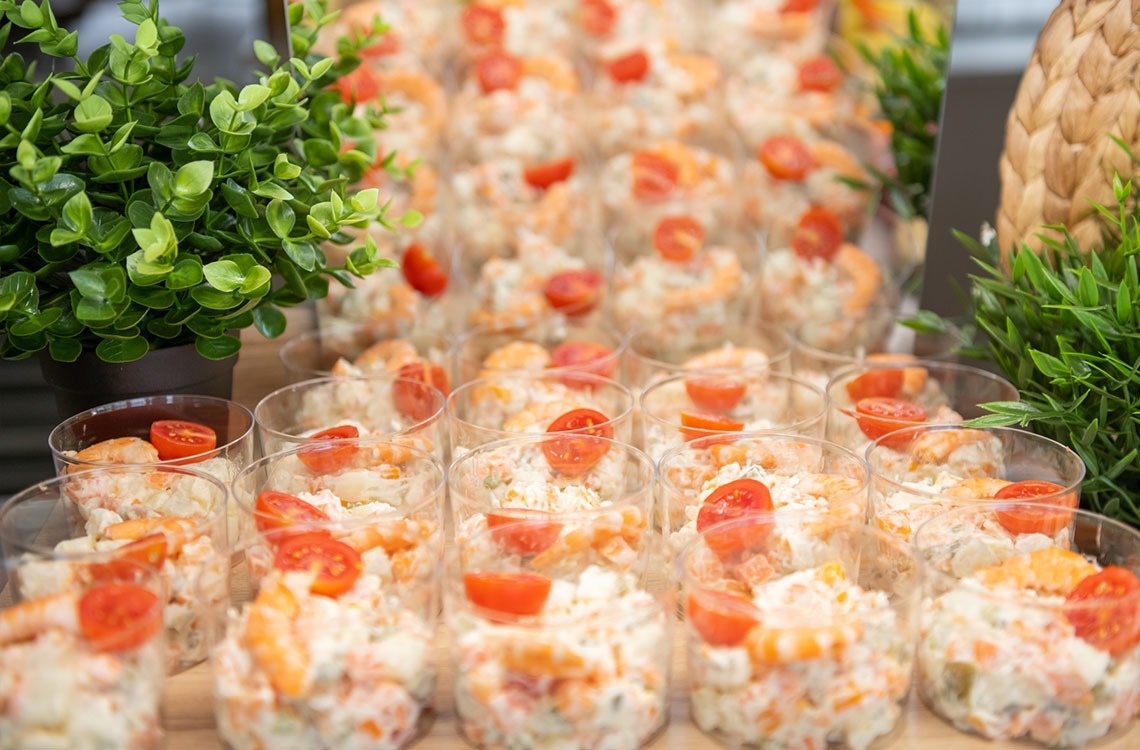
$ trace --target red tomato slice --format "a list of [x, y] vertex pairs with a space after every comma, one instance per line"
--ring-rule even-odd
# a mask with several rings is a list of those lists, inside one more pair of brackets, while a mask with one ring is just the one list
[[834, 213], [827, 209], [819, 207], [812, 207], [801, 216], [793, 233], [791, 243], [793, 249], [798, 256], [806, 259], [819, 258], [830, 262], [838, 251], [843, 241], [843, 229], [841, 221]]
[[1078, 507], [1079, 499], [1075, 493], [1058, 494], [1065, 490], [1061, 485], [1043, 480], [1023, 480], [1006, 485], [995, 493], [994, 499], [1014, 501], [1019, 500], [1037, 501], [1029, 505], [1013, 504], [996, 509], [995, 515], [1000, 524], [1009, 532], [1015, 534], [1041, 533], [1051, 536], [1067, 526], [1072, 518], [1071, 509]]
[[500, 11], [477, 3], [472, 3], [462, 10], [461, 21], [464, 35], [470, 43], [478, 45], [495, 45], [501, 43], [505, 29], [505, 21]]
[[432, 416], [439, 406], [433, 397], [432, 388], [438, 389], [446, 398], [450, 389], [449, 378], [441, 366], [427, 361], [419, 361], [403, 365], [397, 372], [397, 379], [393, 384], [392, 391], [395, 408], [402, 414], [417, 422], [425, 420]]
[[617, 12], [614, 6], [607, 0], [581, 0], [580, 6], [581, 22], [583, 29], [588, 33], [594, 36], [603, 37], [608, 36], [612, 33], [617, 20]]
[[536, 165], [525, 168], [523, 176], [525, 181], [533, 187], [544, 190], [555, 184], [566, 180], [573, 174], [576, 164], [572, 157]]
[[503, 548], [510, 553], [522, 555], [534, 555], [546, 550], [557, 540], [562, 528], [561, 524], [538, 518], [539, 512], [523, 515], [504, 515], [491, 513], [487, 514], [486, 519], [492, 538]]
[[328, 516], [319, 508], [291, 494], [273, 490], [263, 490], [258, 494], [255, 505], [255, 517], [257, 528], [263, 532], [288, 528], [297, 524], [325, 521], [329, 520]]
[[466, 596], [471, 603], [481, 608], [508, 615], [517, 616], [535, 615], [541, 612], [549, 595], [552, 584], [551, 579], [535, 573], [519, 572], [501, 572], [482, 571], [464, 573], [464, 587]]
[[368, 59], [373, 59], [393, 55], [399, 52], [401, 48], [400, 36], [391, 29], [390, 29], [382, 34], [375, 43], [361, 50], [362, 57]]
[[818, 4], [818, 0], [786, 0], [779, 13], [798, 13], [809, 12], [815, 10]]
[[705, 238], [704, 229], [697, 220], [689, 216], [667, 216], [658, 223], [653, 233], [653, 244], [658, 253], [667, 260], [680, 263], [688, 262], [703, 246]]
[[553, 421], [547, 429], [547, 433], [573, 433], [543, 441], [542, 449], [550, 466], [564, 475], [575, 476], [586, 473], [609, 451], [609, 443], [599, 438], [612, 439], [614, 435], [613, 426], [606, 415], [593, 409], [580, 408], [564, 413]]
[[544, 286], [544, 294], [551, 307], [570, 317], [575, 317], [587, 314], [596, 308], [601, 298], [601, 291], [604, 281], [603, 275], [593, 269], [575, 269], [556, 273], [549, 278]]
[[896, 368], [882, 368], [869, 370], [857, 376], [847, 383], [845, 387], [848, 394], [852, 401], [857, 401], [864, 398], [881, 397], [896, 398], [901, 393], [904, 380], [904, 373], [902, 369]]
[[669, 197], [677, 187], [679, 178], [679, 169], [675, 163], [658, 153], [651, 151], [638, 151], [633, 154], [631, 163], [633, 183], [632, 188], [634, 196], [642, 200], [659, 200]]
[[742, 399], [747, 389], [747, 384], [738, 380], [723, 376], [699, 376], [685, 379], [685, 388], [688, 395], [695, 405], [703, 411], [718, 414], [724, 414], [732, 410]]
[[816, 162], [804, 142], [798, 137], [787, 135], [777, 135], [767, 138], [758, 149], [758, 158], [774, 178], [782, 180], [801, 181], [816, 167]]
[[[551, 366], [558, 368], [574, 368], [574, 370], [612, 379], [617, 372], [618, 362], [613, 349], [602, 344], [586, 341], [566, 341], [551, 350]], [[570, 386], [581, 384], [581, 380], [575, 381], [571, 376], [563, 380]]]
[[829, 56], [822, 55], [807, 59], [799, 65], [797, 78], [800, 89], [807, 91], [829, 92], [839, 87], [843, 82], [843, 73], [833, 60]]
[[687, 441], [719, 432], [730, 432], [743, 430], [745, 423], [719, 415], [695, 412], [684, 411], [680, 412], [681, 432]]
[[154, 570], [161, 570], [167, 558], [168, 548], [166, 537], [162, 532], [148, 535], [119, 547], [111, 552], [111, 559], [105, 562], [93, 563], [87, 568], [92, 581], [129, 581], [139, 566]]
[[122, 582], [110, 582], [94, 586], [85, 591], [78, 602], [78, 619], [81, 633], [98, 650], [108, 652], [119, 652], [131, 650], [142, 645], [159, 632], [162, 626], [163, 607], [157, 594], [140, 585]]
[[1083, 579], [1067, 597], [1066, 617], [1073, 624], [1077, 636], [1099, 649], [1113, 656], [1119, 656], [1140, 643], [1140, 579], [1132, 571], [1120, 566], [1109, 566]]
[[344, 443], [343, 441], [360, 437], [359, 429], [352, 425], [340, 425], [314, 433], [310, 438], [316, 442], [306, 444], [298, 450], [297, 457], [310, 471], [319, 474], [327, 474], [337, 472], [349, 465], [356, 452], [356, 446]]
[[[768, 536], [772, 529], [772, 522], [769, 516], [761, 517], [757, 515], [771, 512], [774, 508], [768, 487], [761, 482], [748, 478], [742, 478], [717, 487], [704, 500], [697, 514], [697, 530], [704, 535], [707, 546], [722, 559], [748, 549]], [[751, 521], [738, 521], [727, 529], [714, 528], [723, 522], [749, 518], [755, 516]]]
[[343, 101], [351, 105], [373, 101], [379, 96], [381, 89], [380, 83], [375, 73], [369, 66], [361, 65], [354, 70], [338, 79], [333, 85], [340, 94]]
[[495, 50], [482, 55], [475, 63], [476, 75], [482, 91], [488, 94], [498, 90], [512, 90], [516, 88], [522, 76], [522, 63], [518, 58], [506, 52]]
[[168, 460], [201, 456], [202, 459], [210, 457], [201, 455], [211, 451], [217, 446], [217, 437], [215, 431], [207, 425], [183, 420], [157, 420], [150, 425], [150, 441], [156, 449], [161, 460]]
[[[864, 435], [873, 441], [888, 433], [910, 425], [923, 423], [926, 419], [926, 410], [920, 405], [901, 399], [885, 397], [870, 397], [857, 401], [855, 407], [857, 423]], [[898, 444], [887, 440], [882, 444], [893, 447]]]
[[296, 534], [285, 539], [278, 547], [274, 561], [274, 568], [284, 571], [309, 571], [314, 573], [315, 577], [310, 590], [315, 594], [335, 598], [351, 589], [363, 570], [363, 562], [360, 554], [356, 549], [326, 533], [316, 532]]
[[608, 74], [613, 81], [620, 83], [635, 82], [644, 79], [649, 71], [649, 59], [644, 51], [638, 50], [609, 61], [606, 65]]
[[750, 630], [760, 622], [761, 613], [751, 602], [739, 596], [720, 590], [708, 588], [700, 588], [689, 592], [686, 602], [686, 619], [704, 641], [710, 645], [720, 647], [733, 647], [742, 643]]
[[418, 292], [429, 297], [434, 297], [442, 293], [448, 286], [448, 277], [438, 262], [420, 243], [414, 242], [408, 246], [404, 253], [401, 265], [401, 269], [403, 276], [409, 285]]

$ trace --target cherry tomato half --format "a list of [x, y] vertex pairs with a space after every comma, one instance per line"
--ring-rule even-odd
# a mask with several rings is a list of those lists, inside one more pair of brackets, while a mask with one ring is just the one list
[[363, 570], [363, 562], [360, 554], [356, 549], [326, 533], [314, 532], [296, 534], [285, 539], [278, 547], [274, 561], [274, 568], [284, 571], [308, 571], [316, 574], [310, 589], [312, 593], [334, 598], [351, 589]]
[[199, 456], [203, 459], [210, 457], [202, 455], [213, 450], [217, 444], [217, 437], [215, 431], [207, 425], [183, 420], [155, 420], [150, 427], [150, 440], [162, 461]]
[[1118, 566], [1109, 566], [1083, 579], [1067, 597], [1066, 617], [1073, 624], [1077, 636], [1099, 649], [1113, 656], [1119, 656], [1140, 642], [1140, 579], [1128, 569]]
[[819, 0], [787, 0], [780, 9], [780, 13], [798, 13], [809, 12], [816, 9]]
[[586, 32], [594, 36], [603, 37], [610, 35], [616, 24], [617, 12], [614, 6], [607, 0], [580, 0], [580, 13], [581, 25]]
[[[759, 516], [774, 510], [771, 495], [767, 486], [755, 479], [741, 478], [717, 487], [703, 501], [697, 516], [697, 528], [704, 536], [706, 543], [718, 557], [725, 558], [747, 549], [766, 538], [772, 529], [772, 522], [769, 516]], [[736, 520], [730, 528], [715, 528], [719, 523]], [[737, 520], [752, 517], [749, 521]]]
[[747, 390], [747, 384], [727, 376], [698, 376], [685, 379], [685, 388], [689, 397], [700, 410], [717, 414], [724, 414], [730, 411], [741, 401]]
[[812, 207], [801, 216], [793, 233], [791, 244], [794, 251], [799, 257], [807, 259], [817, 258], [830, 262], [835, 256], [843, 242], [843, 226], [838, 217], [830, 210], [819, 207]]
[[843, 73], [832, 59], [825, 54], [807, 59], [799, 65], [797, 78], [800, 89], [807, 91], [829, 92], [839, 87], [843, 82]]
[[1069, 524], [1072, 518], [1071, 509], [1076, 508], [1079, 502], [1075, 494], [1056, 495], [1065, 490], [1061, 485], [1043, 480], [1023, 480], [1006, 485], [995, 493], [994, 500], [1028, 500], [1037, 502], [1026, 505], [1015, 503], [997, 508], [995, 512], [998, 522], [1009, 532], [1015, 534], [1041, 533], [1051, 536]]
[[376, 73], [368, 66], [362, 65], [349, 73], [341, 77], [333, 84], [344, 102], [351, 105], [373, 101], [379, 96], [381, 89], [380, 83]]
[[642, 200], [659, 200], [669, 197], [677, 187], [679, 178], [679, 169], [675, 163], [657, 152], [644, 150], [633, 153], [631, 165], [633, 182], [632, 190], [635, 197]]
[[869, 370], [857, 376], [848, 382], [845, 387], [848, 395], [853, 402], [864, 398], [881, 397], [897, 398], [902, 390], [904, 379], [904, 371], [899, 368], [883, 368]]
[[687, 441], [719, 432], [731, 432], [744, 430], [744, 423], [724, 416], [697, 412], [682, 411], [680, 415], [681, 433]]
[[[886, 397], [871, 397], [858, 400], [855, 406], [857, 424], [866, 437], [872, 440], [877, 439], [888, 433], [910, 425], [923, 423], [926, 419], [926, 411], [922, 406], [906, 400]], [[894, 446], [890, 439], [883, 441], [883, 445]]]
[[433, 396], [432, 388], [438, 389], [446, 398], [450, 389], [449, 378], [441, 366], [427, 361], [405, 363], [397, 372], [397, 378], [392, 385], [392, 394], [395, 407], [400, 413], [417, 422], [427, 419], [433, 415], [438, 407], [436, 400]]
[[486, 519], [492, 538], [503, 548], [510, 553], [522, 555], [534, 555], [546, 550], [557, 540], [562, 528], [561, 524], [540, 518], [538, 511], [525, 515], [487, 514]]
[[417, 241], [408, 246], [403, 255], [401, 266], [402, 275], [410, 286], [421, 294], [430, 297], [434, 297], [442, 293], [448, 286], [448, 277], [437, 260]]
[[298, 459], [311, 471], [318, 474], [327, 474], [337, 472], [349, 465], [357, 451], [355, 446], [344, 441], [360, 437], [359, 429], [353, 425], [339, 425], [314, 433], [311, 437], [313, 442], [305, 444], [297, 452]]
[[376, 42], [371, 45], [360, 50], [360, 53], [363, 58], [372, 59], [393, 55], [399, 52], [401, 48], [401, 41], [399, 35], [390, 28], [380, 36]]
[[91, 563], [87, 568], [92, 581], [129, 581], [139, 566], [154, 570], [161, 570], [167, 558], [168, 548], [166, 537], [161, 533], [153, 533], [130, 542], [113, 550], [110, 559], [104, 562]]
[[327, 514], [317, 507], [291, 494], [273, 490], [263, 490], [258, 494], [255, 505], [255, 517], [257, 528], [262, 532], [288, 528], [294, 525], [329, 520]]
[[743, 642], [749, 631], [759, 623], [761, 613], [751, 602], [739, 596], [720, 590], [708, 588], [700, 588], [689, 592], [686, 601], [686, 619], [708, 645], [720, 647], [734, 647]]
[[484, 609], [503, 614], [517, 616], [535, 615], [542, 611], [551, 589], [552, 583], [551, 579], [535, 573], [519, 572], [503, 572], [482, 571], [464, 573], [464, 587], [467, 598], [471, 603]]
[[691, 216], [667, 216], [660, 220], [655, 229], [652, 240], [655, 249], [664, 259], [680, 263], [688, 262], [704, 245], [705, 233], [700, 223]]
[[604, 281], [602, 274], [592, 269], [574, 269], [555, 273], [547, 279], [543, 291], [548, 302], [553, 308], [570, 317], [575, 317], [587, 314], [596, 308], [601, 298], [601, 291]]
[[608, 74], [613, 81], [620, 83], [635, 82], [643, 79], [648, 75], [650, 65], [648, 57], [644, 51], [638, 50], [609, 61], [606, 66]]
[[523, 69], [521, 61], [516, 57], [503, 51], [495, 50], [483, 54], [475, 63], [475, 70], [477, 79], [483, 92], [488, 94], [498, 90], [512, 90], [516, 88], [522, 76]]
[[499, 10], [477, 3], [472, 3], [463, 10], [461, 20], [464, 35], [469, 42], [478, 45], [493, 45], [501, 43], [505, 29], [505, 20]]
[[565, 158], [559, 160], [533, 165], [524, 169], [523, 176], [526, 183], [536, 188], [544, 190], [557, 183], [565, 181], [573, 174], [576, 164], [574, 158]]
[[581, 408], [564, 413], [554, 420], [547, 429], [547, 433], [572, 433], [543, 441], [542, 450], [550, 466], [564, 475], [575, 476], [588, 472], [609, 450], [608, 440], [614, 437], [614, 429], [607, 416], [597, 410]]
[[81, 634], [98, 650], [108, 652], [121, 652], [142, 646], [162, 628], [163, 608], [156, 593], [138, 584], [119, 582], [108, 582], [91, 587], [84, 592], [78, 603], [78, 617]]
[[779, 180], [802, 181], [816, 166], [816, 162], [804, 142], [798, 137], [787, 135], [777, 135], [767, 138], [758, 149], [758, 158], [772, 176]]
[[[602, 344], [588, 341], [567, 341], [560, 344], [551, 351], [551, 366], [558, 368], [572, 368], [576, 371], [613, 379], [617, 371], [618, 361], [613, 349]], [[572, 387], [583, 385], [584, 379], [575, 379], [571, 373], [562, 378], [563, 382]]]

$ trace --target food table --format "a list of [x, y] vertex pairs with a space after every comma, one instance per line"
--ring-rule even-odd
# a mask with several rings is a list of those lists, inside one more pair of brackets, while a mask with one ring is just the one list
[[[165, 715], [168, 732], [168, 750], [197, 750], [222, 746], [215, 733], [209, 666], [201, 665], [168, 680]], [[285, 373], [277, 355], [281, 340], [267, 341], [250, 328], [243, 332], [243, 349], [235, 372], [234, 399], [252, 408], [262, 396], [286, 383]], [[1001, 748], [1026, 747], [1025, 742], [990, 742], [963, 734], [933, 716], [912, 696], [911, 704], [896, 734], [886, 746], [913, 750], [920, 748], [938, 748], [942, 750], [966, 750], [977, 747]], [[685, 748], [715, 746], [714, 742], [702, 734], [689, 720], [685, 687], [686, 679], [682, 645], [679, 641], [674, 651], [674, 673], [669, 726], [648, 746], [654, 748]], [[457, 734], [450, 693], [447, 666], [447, 644], [441, 640], [437, 648], [437, 664], [440, 670], [435, 702], [435, 717], [426, 734], [414, 746], [419, 750], [440, 750], [465, 746]], [[1140, 724], [1135, 724], [1129, 731], [1097, 744], [1102, 750], [1129, 750], [1140, 747]], [[285, 338], [312, 328], [314, 317], [309, 308], [296, 308], [286, 312], [289, 322]]]

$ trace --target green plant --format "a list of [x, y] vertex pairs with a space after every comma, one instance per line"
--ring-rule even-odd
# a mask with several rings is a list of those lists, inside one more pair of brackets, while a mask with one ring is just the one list
[[[252, 325], [268, 338], [281, 335], [286, 322], [280, 309], [325, 296], [331, 281], [346, 284], [392, 262], [381, 257], [371, 238], [357, 247], [357, 230], [377, 221], [391, 228], [376, 190], [353, 191], [350, 186], [377, 160], [372, 134], [384, 125], [383, 110], [358, 114], [342, 97], [345, 76], [360, 64], [358, 52], [384, 28], [340, 44], [336, 60], [312, 52], [318, 31], [333, 18], [322, 1], [289, 4], [293, 59], [282, 60], [270, 44], [257, 41], [254, 51], [264, 69], [249, 86], [219, 79], [207, 84], [192, 79], [194, 59], [179, 60], [185, 37], [160, 16], [158, 0], [123, 0], [118, 7], [134, 28], [134, 41], [116, 35], [84, 60], [77, 57], [77, 35], [59, 27], [48, 0], [0, 0], [0, 45], [6, 45], [14, 27], [24, 30], [21, 42], [36, 45], [54, 68], [41, 78], [19, 53], [6, 53], [0, 61], [0, 357], [18, 360], [45, 349], [56, 360], [73, 361], [86, 349], [111, 362], [133, 361], [155, 348], [190, 342], [207, 358], [223, 358], [238, 352], [241, 340], [232, 333]], [[323, 244], [354, 245], [342, 265], [328, 265]]]
[[1019, 390], [1021, 401], [984, 404], [991, 414], [972, 421], [975, 426], [1021, 425], [1070, 446], [1087, 466], [1081, 501], [1092, 509], [1140, 526], [1140, 363], [1140, 278], [1136, 261], [1140, 250], [1140, 212], [1136, 209], [1134, 184], [1118, 177], [1113, 181], [1117, 207], [1096, 207], [1104, 222], [1104, 247], [1080, 248], [1063, 226], [1051, 227], [1061, 233], [1060, 239], [1041, 238], [1046, 246], [1039, 255], [1027, 246], [1016, 248], [1003, 260], [993, 239], [984, 244], [962, 235], [958, 237], [974, 252], [981, 274], [971, 276], [973, 315], [984, 340], [978, 353], [992, 360]]

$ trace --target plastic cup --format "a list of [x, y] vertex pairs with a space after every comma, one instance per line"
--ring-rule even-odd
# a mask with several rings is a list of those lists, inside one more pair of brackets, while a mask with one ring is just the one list
[[166, 665], [171, 672], [181, 671], [206, 660], [209, 635], [207, 628], [228, 599], [229, 507], [227, 487], [214, 476], [189, 468], [151, 465], [107, 467], [71, 472], [22, 490], [0, 506], [0, 547], [5, 557], [34, 556], [46, 560], [64, 558], [56, 575], [61, 581], [70, 578], [71, 561], [111, 558], [114, 566], [123, 561], [145, 563], [155, 569], [163, 586]]
[[665, 377], [696, 369], [740, 369], [789, 373], [792, 349], [792, 338], [784, 331], [775, 327], [757, 327], [744, 320], [692, 336], [678, 336], [671, 332], [665, 332], [651, 324], [637, 328], [630, 334], [626, 360], [627, 380], [633, 388], [644, 388]]
[[861, 523], [846, 523], [823, 513], [780, 513], [745, 516], [710, 527], [686, 546], [677, 563], [688, 665], [690, 706], [695, 726], [728, 747], [837, 747], [864, 748], [900, 729], [909, 691], [914, 649], [917, 566], [909, 546]]
[[1081, 747], [1134, 725], [1140, 696], [1140, 531], [1105, 517], [1053, 503], [983, 502], [949, 509], [925, 522], [913, 535], [923, 580], [915, 679], [919, 697], [936, 714], [960, 730], [992, 740], [1026, 739], [1048, 747]]
[[398, 372], [402, 365], [418, 360], [425, 360], [448, 368], [452, 343], [444, 334], [435, 332], [404, 330], [398, 326], [367, 323], [358, 325], [342, 325], [323, 327], [297, 335], [284, 343], [279, 350], [279, 356], [291, 383], [336, 374], [364, 375], [380, 372]]

